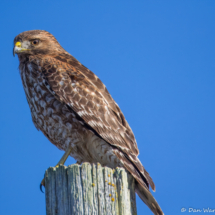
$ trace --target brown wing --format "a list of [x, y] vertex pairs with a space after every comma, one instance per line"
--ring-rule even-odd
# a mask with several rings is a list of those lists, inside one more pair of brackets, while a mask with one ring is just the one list
[[44, 64], [42, 73], [48, 84], [58, 97], [62, 101], [68, 105], [89, 125], [104, 139], [111, 144], [129, 149], [132, 154], [137, 155], [139, 154], [136, 141], [132, 131], [125, 119], [125, 118], [118, 106], [112, 98], [104, 85], [97, 76], [73, 58], [70, 58], [74, 61], [67, 63], [63, 63], [65, 58], [58, 59], [47, 58]]
[[[131, 129], [126, 121], [124, 116], [118, 106], [112, 98], [103, 83], [100, 81], [98, 77], [72, 57], [70, 56], [69, 60], [58, 56], [57, 59], [49, 58], [44, 59], [44, 63], [41, 71], [46, 85], [55, 96], [57, 99], [66, 104], [76, 112], [84, 121], [88, 125], [103, 139], [114, 147], [116, 147], [115, 154], [122, 160], [125, 167], [130, 171], [132, 170], [135, 174], [134, 177], [148, 188], [149, 183], [154, 191], [155, 187], [153, 181], [143, 167], [137, 156], [139, 152], [137, 146], [135, 138]], [[118, 149], [121, 153], [116, 153]]]

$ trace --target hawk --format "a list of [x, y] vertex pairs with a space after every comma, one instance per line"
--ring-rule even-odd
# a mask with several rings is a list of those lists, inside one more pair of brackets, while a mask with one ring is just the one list
[[155, 186], [152, 179], [141, 163], [138, 157], [139, 152], [135, 138], [131, 129], [119, 107], [109, 93], [105, 86], [97, 76], [62, 48], [53, 35], [46, 31], [42, 30], [34, 30], [24, 32], [15, 37], [13, 53], [18, 55], [20, 64], [19, 68], [23, 86], [30, 109], [33, 122], [36, 128], [42, 131], [45, 136], [56, 146], [66, 152], [57, 164], [63, 164], [69, 155], [76, 159], [78, 163], [87, 162], [94, 163], [99, 162], [101, 165], [113, 168], [119, 167], [123, 167], [130, 172], [135, 179], [135, 191], [155, 215], [163, 215], [163, 212], [149, 190], [149, 185], [155, 192]]

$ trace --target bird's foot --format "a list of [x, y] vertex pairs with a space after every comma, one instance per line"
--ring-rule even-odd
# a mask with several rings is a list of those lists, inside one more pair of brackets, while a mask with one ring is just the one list
[[[70, 154], [72, 150], [71, 148], [68, 148], [65, 152], [61, 159], [60, 160], [55, 167], [56, 168], [60, 165], [62, 164], [63, 165], [67, 159]], [[42, 193], [44, 193], [42, 188], [45, 187], [45, 179], [44, 177], [40, 184], [40, 189]]]
[[43, 191], [43, 187], [45, 187], [45, 179], [44, 177], [40, 184], [40, 190], [43, 194], [44, 192]]

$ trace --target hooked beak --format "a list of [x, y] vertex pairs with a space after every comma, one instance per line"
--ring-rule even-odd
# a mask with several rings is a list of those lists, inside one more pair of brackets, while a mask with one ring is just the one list
[[14, 47], [13, 50], [13, 55], [14, 57], [16, 53], [20, 53], [29, 49], [23, 48], [22, 47], [22, 43], [20, 42], [16, 42]]

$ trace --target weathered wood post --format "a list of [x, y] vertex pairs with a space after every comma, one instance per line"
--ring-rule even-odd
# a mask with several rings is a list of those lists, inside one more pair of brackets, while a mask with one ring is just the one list
[[99, 164], [93, 164], [85, 163], [81, 165], [74, 164], [67, 167], [62, 165], [56, 168], [50, 167], [45, 174], [45, 178], [46, 212], [47, 215], [137, 215], [136, 206], [136, 200], [134, 186], [134, 178], [122, 168], [111, 169], [107, 167], [103, 167]]

